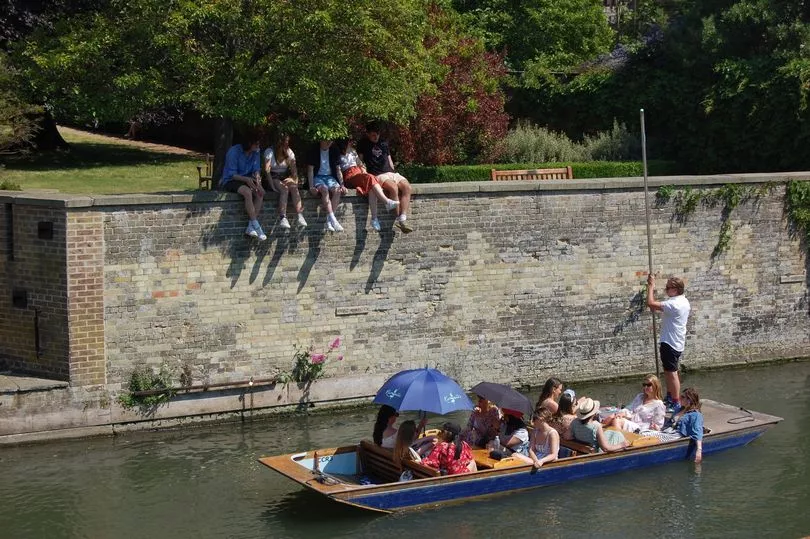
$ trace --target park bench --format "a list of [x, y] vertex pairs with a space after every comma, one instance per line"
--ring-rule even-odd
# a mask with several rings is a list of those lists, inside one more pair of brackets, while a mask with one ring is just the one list
[[402, 469], [393, 462], [393, 454], [391, 450], [377, 446], [377, 445], [367, 440], [361, 440], [359, 449], [361, 465], [364, 473], [383, 482], [397, 482], [404, 468], [409, 469], [412, 474], [414, 479], [419, 479], [431, 477], [436, 477], [440, 475], [439, 471], [419, 463], [411, 461], [402, 461]]
[[214, 188], [213, 183], [213, 156], [209, 154], [205, 154], [205, 163], [196, 167], [198, 172], [199, 180], [199, 189], [204, 190], [211, 190]]
[[571, 165], [562, 168], [523, 170], [501, 170], [491, 169], [491, 181], [529, 180], [574, 179]]

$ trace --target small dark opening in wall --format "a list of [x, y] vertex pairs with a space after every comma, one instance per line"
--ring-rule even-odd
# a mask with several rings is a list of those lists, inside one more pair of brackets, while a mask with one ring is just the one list
[[38, 238], [41, 239], [49, 240], [53, 239], [53, 222], [47, 221], [39, 221], [38, 224]]
[[14, 307], [17, 308], [24, 309], [28, 307], [27, 291], [22, 289], [14, 289], [12, 292], [12, 302]]

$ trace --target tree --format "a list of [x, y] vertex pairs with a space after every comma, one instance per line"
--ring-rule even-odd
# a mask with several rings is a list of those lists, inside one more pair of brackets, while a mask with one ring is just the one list
[[[403, 122], [413, 114], [417, 96], [428, 86], [432, 65], [423, 45], [426, 30], [426, 4], [421, 0], [358, 0], [350, 9], [337, 0], [210, 0], [167, 2], [160, 0], [111, 0], [103, 9], [57, 21], [51, 29], [38, 29], [18, 49], [17, 60], [23, 67], [33, 95], [42, 95], [58, 117], [82, 121], [126, 121], [146, 109], [170, 106], [190, 107], [212, 117], [222, 118], [225, 131], [232, 121], [255, 125], [269, 121], [317, 140], [347, 134], [346, 119], [363, 115]], [[229, 139], [227, 131], [218, 137]]]
[[0, 52], [0, 155], [5, 155], [22, 152], [29, 149], [38, 131], [37, 116], [42, 112], [40, 107], [30, 104], [20, 97], [16, 91], [19, 83], [15, 73], [8, 64], [4, 54]]
[[502, 88], [506, 73], [502, 55], [485, 51], [482, 39], [468, 36], [457, 15], [434, 4], [430, 14], [431, 35], [427, 38], [428, 52], [434, 56], [441, 67], [435, 76], [435, 87], [422, 94], [418, 99], [416, 116], [406, 125], [397, 129], [400, 146], [400, 157], [407, 161], [435, 165], [473, 161], [493, 162], [499, 152], [499, 142], [507, 133], [509, 118], [504, 110], [505, 98]]

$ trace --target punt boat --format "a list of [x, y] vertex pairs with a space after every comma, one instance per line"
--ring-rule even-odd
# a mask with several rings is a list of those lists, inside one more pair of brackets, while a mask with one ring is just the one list
[[[381, 513], [390, 513], [470, 500], [487, 496], [553, 485], [571, 481], [688, 459], [694, 457], [694, 443], [688, 438], [662, 443], [655, 439], [646, 438], [636, 439], [629, 434], [630, 446], [619, 452], [579, 454], [547, 464], [536, 470], [531, 466], [513, 458], [496, 461], [489, 459], [486, 450], [473, 451], [480, 471], [458, 475], [440, 476], [436, 471], [417, 463], [403, 463], [412, 472], [413, 480], [398, 481], [402, 470], [391, 461], [390, 452], [365, 441], [355, 445], [260, 458], [259, 462], [305, 487], [333, 501]], [[746, 445], [757, 438], [782, 418], [709, 400], [702, 400], [704, 423], [703, 459], [721, 451]]]

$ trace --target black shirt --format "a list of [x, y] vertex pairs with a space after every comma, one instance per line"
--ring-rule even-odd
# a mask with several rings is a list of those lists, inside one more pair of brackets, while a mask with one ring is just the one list
[[357, 150], [366, 166], [368, 172], [372, 174], [377, 175], [389, 172], [394, 172], [389, 163], [389, 157], [390, 153], [388, 143], [380, 139], [377, 143], [372, 143], [367, 137], [358, 142]]

